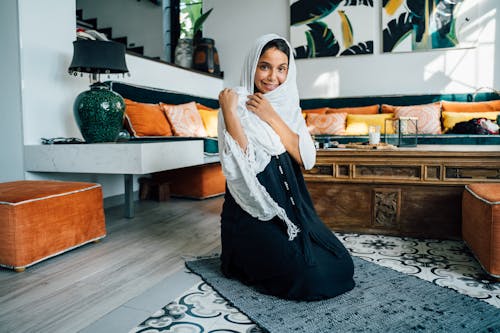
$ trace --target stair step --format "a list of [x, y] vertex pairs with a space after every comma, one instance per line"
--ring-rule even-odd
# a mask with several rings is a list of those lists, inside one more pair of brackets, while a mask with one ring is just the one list
[[89, 29], [93, 29], [93, 26], [92, 25], [85, 22], [81, 20], [77, 20], [77, 28], [83, 28], [84, 30]]
[[92, 29], [96, 30], [97, 28], [97, 18], [92, 18], [90, 19], [83, 19], [82, 21], [90, 25], [91, 29]]
[[111, 27], [107, 27], [105, 28], [101, 28], [97, 30], [97, 31], [102, 33], [106, 35], [108, 39], [112, 39], [112, 29]]
[[128, 38], [126, 37], [119, 37], [115, 38], [112, 38], [113, 41], [123, 44], [126, 46], [128, 46]]
[[112, 40], [119, 43], [124, 44], [128, 52], [129, 51], [140, 55], [144, 55], [144, 47], [140, 46], [136, 47], [134, 43], [128, 44], [128, 37], [122, 37], [112, 38], [112, 27], [100, 28], [99, 30], [97, 27], [97, 18], [83, 19], [83, 9], [76, 9], [77, 28], [89, 29], [93, 29], [97, 31], [106, 35], [108, 39]]
[[144, 54], [144, 47], [142, 46], [138, 47], [127, 48], [127, 50], [132, 52], [135, 53], [142, 55]]

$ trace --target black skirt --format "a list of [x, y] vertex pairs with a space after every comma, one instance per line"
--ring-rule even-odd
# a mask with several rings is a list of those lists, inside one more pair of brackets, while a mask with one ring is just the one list
[[293, 241], [289, 241], [285, 222], [276, 217], [269, 221], [261, 221], [248, 214], [235, 202], [230, 192], [226, 189], [225, 200], [221, 216], [222, 270], [227, 277], [235, 278], [255, 287], [262, 292], [283, 298], [298, 300], [317, 300], [333, 297], [350, 290], [354, 287], [353, 272], [353, 263], [348, 251], [332, 232], [324, 224], [317, 215], [298, 164], [286, 153], [273, 157], [264, 170], [258, 174], [258, 180], [266, 189], [270, 195], [286, 212], [290, 220], [299, 227], [300, 231]]

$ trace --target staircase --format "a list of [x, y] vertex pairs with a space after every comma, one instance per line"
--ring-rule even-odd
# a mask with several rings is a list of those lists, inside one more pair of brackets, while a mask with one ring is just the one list
[[113, 37], [112, 31], [112, 27], [98, 28], [97, 18], [84, 19], [83, 16], [83, 9], [76, 9], [76, 20], [77, 24], [76, 28], [78, 29], [80, 28], [86, 30], [90, 29], [95, 30], [101, 33], [105, 34], [108, 39], [125, 45], [127, 51], [139, 55], [144, 56], [144, 46], [137, 46], [133, 43], [128, 43], [128, 39], [126, 36], [118, 37]]

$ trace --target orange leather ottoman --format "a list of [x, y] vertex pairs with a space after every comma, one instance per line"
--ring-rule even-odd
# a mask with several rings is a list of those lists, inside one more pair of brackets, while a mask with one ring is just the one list
[[27, 267], [41, 261], [76, 247], [105, 237], [106, 233], [103, 206], [102, 190], [100, 185], [92, 183], [51, 181], [17, 181], [0, 183], [0, 265], [22, 271]]
[[484, 269], [487, 273], [497, 278], [500, 278], [500, 183], [479, 183], [466, 186], [463, 194], [462, 205], [462, 236], [464, 240]]

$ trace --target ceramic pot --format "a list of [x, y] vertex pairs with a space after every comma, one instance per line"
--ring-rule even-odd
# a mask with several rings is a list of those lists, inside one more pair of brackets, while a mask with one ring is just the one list
[[197, 41], [194, 52], [193, 68], [196, 69], [213, 74], [220, 75], [220, 67], [218, 53], [215, 47], [215, 41], [210, 38], [202, 38]]
[[92, 85], [90, 90], [85, 91], [78, 95], [74, 103], [74, 116], [77, 124], [86, 143], [115, 142], [118, 136], [123, 127], [123, 120], [125, 108], [125, 104], [123, 98], [118, 94], [112, 91], [105, 85], [101, 83], [97, 83]]

